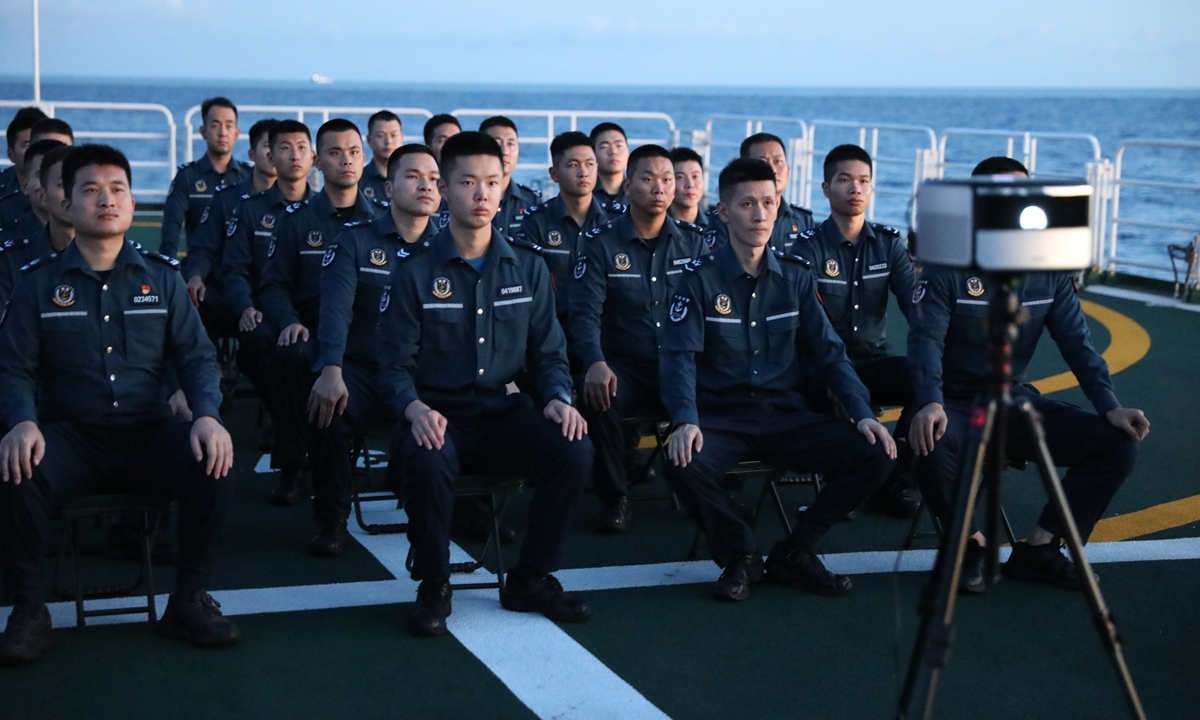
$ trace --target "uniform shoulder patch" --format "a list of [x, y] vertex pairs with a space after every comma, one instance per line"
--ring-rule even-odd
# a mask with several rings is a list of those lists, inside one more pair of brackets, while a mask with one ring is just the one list
[[929, 282], [927, 278], [923, 278], [918, 280], [913, 292], [912, 299], [912, 304], [918, 304], [925, 296]]
[[543, 249], [541, 246], [530, 241], [523, 237], [506, 236], [510, 244], [514, 247], [520, 248], [531, 251], [541, 256]]
[[163, 254], [142, 249], [140, 252], [144, 257], [150, 258], [164, 263], [175, 269], [180, 268], [180, 263], [177, 259], [171, 258]]
[[35, 269], [39, 267], [49, 265], [48, 260], [58, 257], [56, 252], [48, 256], [36, 258], [31, 261], [20, 268], [22, 273]]
[[623, 213], [628, 209], [627, 205], [616, 201], [612, 201], [609, 205], [608, 209], [612, 212], [619, 214]]
[[525, 216], [530, 216], [535, 214], [541, 211], [544, 206], [538, 202], [523, 209], [522, 214]]
[[812, 228], [799, 234], [798, 239], [803, 239], [805, 240], [813, 238], [817, 236], [819, 228], [819, 225], [817, 228]]
[[694, 231], [698, 233], [703, 233], [705, 229], [700, 226], [690, 222], [672, 218], [676, 225], [679, 227]]
[[346, 228], [354, 228], [361, 227], [367, 225], [369, 221], [358, 220], [360, 221], [353, 221], [345, 223], [344, 226]]
[[895, 228], [878, 223], [870, 223], [871, 227], [877, 234], [899, 238], [901, 233]]
[[286, 212], [290, 214], [294, 212], [303, 206], [307, 204], [308, 200], [302, 200], [291, 204], [286, 207]]
[[787, 261], [799, 264], [806, 268], [812, 268], [812, 263], [801, 255], [794, 253], [775, 250], [774, 253], [778, 259]]

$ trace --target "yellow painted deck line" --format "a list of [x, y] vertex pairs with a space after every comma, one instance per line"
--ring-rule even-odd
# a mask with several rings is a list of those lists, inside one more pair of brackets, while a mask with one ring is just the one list
[[[1096, 320], [1107, 329], [1111, 336], [1111, 341], [1103, 356], [1112, 375], [1126, 369], [1142, 359], [1150, 349], [1151, 339], [1146, 330], [1135, 321], [1124, 315], [1097, 303], [1081, 299], [1080, 303], [1085, 314]], [[1072, 373], [1068, 371], [1031, 383], [1043, 394], [1060, 391], [1077, 386], [1078, 382]]]
[[1109, 542], [1126, 540], [1194, 523], [1200, 522], [1200, 494], [1155, 506], [1138, 511], [1100, 520], [1093, 532], [1090, 542]]

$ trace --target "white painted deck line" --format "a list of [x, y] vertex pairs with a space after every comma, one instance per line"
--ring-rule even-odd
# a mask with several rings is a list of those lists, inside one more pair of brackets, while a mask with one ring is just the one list
[[1111, 297], [1142, 302], [1149, 306], [1156, 307], [1168, 307], [1193, 312], [1200, 312], [1200, 305], [1187, 303], [1161, 295], [1122, 288], [1100, 285], [1094, 285], [1084, 288], [1088, 292]]

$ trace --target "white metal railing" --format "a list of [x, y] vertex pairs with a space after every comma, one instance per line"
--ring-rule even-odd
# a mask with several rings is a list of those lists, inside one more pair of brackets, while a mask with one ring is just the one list
[[[1146, 149], [1151, 148], [1200, 153], [1200, 142], [1190, 141], [1150, 139], [1136, 139], [1123, 141], [1118, 145], [1111, 182], [1111, 200], [1108, 219], [1109, 231], [1105, 269], [1113, 273], [1118, 264], [1143, 269], [1169, 272], [1173, 268], [1167, 263], [1158, 264], [1118, 257], [1118, 242], [1122, 226], [1146, 229], [1168, 233], [1186, 234], [1185, 241], [1191, 243], [1200, 233], [1200, 183], [1125, 176], [1126, 152], [1131, 149]], [[1176, 221], [1170, 222], [1142, 217], [1120, 216], [1122, 188], [1144, 188], [1155, 191], [1159, 195], [1166, 194], [1185, 195], [1191, 202], [1170, 204], [1176, 215], [1167, 217]], [[1167, 243], [1164, 239], [1162, 246], [1165, 252]], [[1158, 209], [1163, 206], [1156, 202]]]
[[[876, 180], [867, 214], [868, 220], [876, 220], [876, 207], [880, 197], [897, 199], [895, 214], [882, 219], [898, 225], [904, 222], [904, 210], [899, 208], [907, 208], [921, 181], [928, 176], [923, 164], [930, 151], [937, 151], [937, 135], [931, 127], [917, 125], [828, 120], [813, 120], [810, 124], [806, 187], [804, 205], [811, 208], [813, 187], [813, 174], [819, 157], [824, 157], [828, 151], [820, 151], [815, 148], [819, 128], [831, 129], [837, 128], [857, 131], [857, 145], [867, 150], [874, 161]], [[898, 184], [890, 181], [880, 181], [880, 170], [898, 167], [909, 168], [903, 190]], [[880, 138], [881, 134], [888, 138], [911, 137], [909, 157], [892, 154], [895, 142], [884, 143], [882, 152]], [[914, 145], [917, 152], [911, 152]]]
[[[381, 110], [389, 110], [401, 118], [402, 125], [406, 117], [419, 118], [422, 123], [434, 114], [425, 108], [328, 106], [269, 105], [238, 105], [239, 114], [260, 114], [278, 116], [279, 120], [288, 115], [304, 123], [311, 116], [318, 116], [321, 124], [333, 117], [363, 116], [364, 119]], [[200, 113], [201, 105], [190, 107], [185, 116], [184, 162], [190, 162], [195, 158], [196, 143], [202, 141], [197, 128], [193, 127], [196, 115]], [[422, 138], [422, 133], [405, 133], [406, 142], [419, 142]], [[365, 121], [360, 127], [360, 131], [366, 133]], [[248, 141], [248, 135], [243, 135], [238, 141]], [[310, 129], [315, 133], [316, 127]]]
[[[176, 126], [173, 115], [167, 107], [157, 104], [68, 101], [28, 101], [0, 100], [0, 108], [16, 108], [34, 105], [40, 107], [49, 117], [57, 117], [60, 111], [107, 112], [121, 113], [128, 124], [142, 124], [148, 129], [139, 131], [106, 129], [103, 121], [83, 116], [81, 122], [72, 115], [71, 120], [82, 127], [74, 130], [74, 136], [78, 139], [110, 141], [131, 156], [131, 169], [156, 169], [162, 171], [151, 175], [161, 175], [162, 184], [142, 185], [134, 188], [134, 194], [143, 197], [165, 198], [176, 167]], [[166, 159], [142, 159], [143, 153], [135, 150], [146, 150], [145, 146], [137, 146], [137, 142], [150, 142], [162, 146]], [[6, 157], [0, 160], [0, 168], [12, 164]], [[151, 158], [164, 156], [151, 148], [149, 152]], [[135, 182], [144, 182], [140, 174], [135, 174]], [[94, 125], [100, 129], [89, 129]], [[160, 118], [165, 125], [159, 125]]]
[[[785, 197], [789, 202], [803, 204], [806, 195], [807, 165], [811, 158], [808, 145], [809, 131], [808, 123], [802, 119], [788, 117], [730, 114], [719, 113], [708, 116], [704, 131], [693, 132], [693, 147], [704, 159], [707, 176], [706, 187], [710, 197], [716, 197], [715, 181], [719, 173], [710, 172], [713, 166], [712, 149], [737, 149], [732, 154], [735, 158], [740, 151], [741, 140], [764, 131], [773, 132], [787, 143], [785, 147], [790, 164], [789, 185], [785, 192]], [[718, 124], [734, 123], [740, 128], [740, 139], [736, 142], [720, 139], [716, 131]]]
[[1085, 160], [1078, 165], [1080, 171], [1069, 173], [1038, 172], [1038, 159], [1039, 143], [1043, 141], [1061, 143], [1068, 142], [1085, 144], [1091, 149], [1090, 162], [1099, 162], [1102, 158], [1101, 146], [1098, 139], [1093, 135], [1084, 133], [1070, 133], [959, 128], [948, 128], [942, 132], [938, 145], [943, 173], [947, 169], [968, 171], [974, 167], [974, 162], [955, 162], [947, 159], [947, 143], [952, 138], [999, 138], [1004, 140], [1004, 156], [1012, 158], [1016, 158], [1016, 140], [1021, 140], [1020, 159], [1031, 175], [1073, 177], [1078, 177], [1089, 160]]

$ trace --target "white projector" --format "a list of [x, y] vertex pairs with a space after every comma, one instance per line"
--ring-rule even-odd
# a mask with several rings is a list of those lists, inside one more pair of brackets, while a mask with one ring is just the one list
[[921, 263], [994, 272], [1012, 272], [1085, 269], [1091, 264], [1092, 234], [1089, 226], [1092, 187], [1082, 181], [1042, 181], [1004, 176], [987, 176], [961, 180], [933, 180], [923, 183], [918, 190], [916, 254]]

